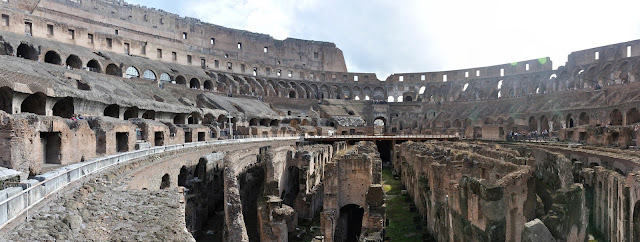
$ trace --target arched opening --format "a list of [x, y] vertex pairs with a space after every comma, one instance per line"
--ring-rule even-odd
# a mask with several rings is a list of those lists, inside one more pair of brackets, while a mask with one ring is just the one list
[[268, 127], [270, 124], [270, 120], [268, 119], [261, 119], [260, 121], [260, 125], [263, 126]]
[[107, 106], [104, 111], [104, 116], [109, 117], [115, 118], [119, 118], [120, 107], [116, 104], [112, 104], [112, 105]]
[[89, 71], [95, 72], [97, 73], [101, 73], [101, 67], [98, 61], [94, 59], [92, 60], [91, 60], [87, 63], [87, 67]]
[[413, 101], [412, 98], [413, 100], [412, 96], [406, 96], [404, 99], [405, 102], [409, 102]]
[[213, 115], [209, 113], [207, 113], [206, 115], [205, 113], [203, 120], [203, 124], [212, 124], [215, 120], [215, 119]]
[[121, 68], [114, 64], [108, 64], [106, 68], [106, 74], [114, 76], [122, 77], [122, 75]]
[[340, 211], [335, 233], [335, 241], [345, 241], [349, 242], [354, 241], [359, 241], [359, 237], [361, 233], [362, 225], [362, 221], [364, 213], [364, 209], [358, 205], [350, 204], [340, 208]]
[[167, 82], [171, 82], [172, 80], [171, 76], [167, 73], [162, 73], [160, 76], [160, 81], [163, 83]]
[[67, 97], [62, 99], [57, 102], [56, 103], [53, 108], [53, 115], [65, 118], [72, 118], [74, 113], [74, 102], [73, 98], [69, 97]]
[[633, 108], [628, 111], [627, 112], [626, 124], [629, 125], [631, 125], [640, 122], [640, 113], [637, 108]]
[[161, 180], [160, 189], [165, 189], [169, 188], [171, 184], [170, 179], [170, 175], [168, 174], [166, 174], [162, 176]]
[[614, 109], [610, 114], [610, 124], [616, 126], [622, 125], [623, 116], [621, 111], [617, 109]]
[[201, 119], [200, 116], [200, 114], [196, 112], [193, 112], [188, 118], [188, 124], [199, 124]]
[[151, 110], [148, 110], [144, 112], [142, 116], [143, 119], [155, 120], [156, 115], [155, 111]]
[[127, 109], [124, 114], [124, 120], [128, 120], [134, 118], [138, 118], [139, 110], [140, 109], [134, 106]]
[[54, 51], [48, 51], [45, 55], [45, 60], [44, 58], [45, 63], [55, 64], [56, 65], [60, 65], [61, 63], [62, 62], [60, 57], [59, 54]]
[[157, 78], [156, 79], [156, 74], [154, 72], [150, 70], [146, 70], [143, 74], [143, 78], [145, 79], [152, 80], [156, 80]]
[[23, 43], [18, 46], [17, 53], [17, 57], [21, 57], [22, 58], [31, 60], [36, 61], [38, 60], [38, 51], [34, 47]]
[[42, 93], [38, 92], [29, 96], [22, 102], [21, 107], [21, 112], [24, 113], [31, 113], [39, 115], [46, 115], [46, 109], [45, 111], [46, 101], [46, 96]]
[[250, 126], [258, 126], [259, 121], [257, 120], [259, 119], [254, 118], [250, 120], [249, 123]]
[[568, 128], [572, 128], [575, 127], [575, 121], [572, 115], [570, 114], [568, 114], [565, 120], [566, 124], [567, 129]]
[[296, 98], [296, 93], [294, 91], [290, 91], [289, 94], [289, 98]]
[[537, 121], [535, 117], [533, 116], [532, 115], [529, 119], [529, 131], [537, 131]]
[[582, 112], [579, 116], [578, 122], [578, 126], [584, 125], [588, 125], [590, 120], [589, 116], [586, 112]]
[[276, 127], [274, 126], [279, 126], [280, 121], [278, 120], [273, 120], [271, 121], [269, 126]]
[[75, 69], [81, 69], [82, 67], [82, 61], [78, 56], [74, 55], [69, 55], [66, 60], [66, 65]]
[[132, 66], [127, 68], [125, 74], [126, 74], [126, 78], [138, 78], [140, 76], [139, 73], [138, 69]]
[[388, 96], [387, 102], [394, 102], [395, 98], [392, 96]]
[[174, 124], [185, 124], [186, 118], [186, 114], [176, 114], [176, 116], [174, 116], [173, 121]]
[[540, 130], [543, 131], [550, 131], [549, 122], [549, 121], [547, 117], [543, 115], [540, 119]]
[[13, 92], [9, 87], [1, 87], [0, 90], [0, 110], [4, 111], [10, 114], [12, 114]]
[[195, 89], [200, 89], [200, 83], [198, 79], [196, 78], [192, 78], [190, 81], [190, 88]]
[[183, 187], [187, 185], [187, 181], [188, 171], [186, 167], [187, 166], [182, 166], [180, 170], [180, 172], [178, 176], [178, 186], [183, 186]]
[[204, 90], [213, 90], [213, 85], [211, 81], [210, 80], [206, 80], [204, 83]]
[[182, 85], [186, 85], [186, 79], [182, 76], [177, 76], [175, 81], [176, 83], [177, 84]]

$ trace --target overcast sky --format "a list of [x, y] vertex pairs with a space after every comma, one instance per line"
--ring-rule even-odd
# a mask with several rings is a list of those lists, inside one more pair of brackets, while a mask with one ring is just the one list
[[550, 0], [527, 1], [473, 0], [465, 1], [445, 0], [235, 0], [127, 0], [127, 2], [161, 9], [184, 16], [194, 17], [213, 24], [267, 34], [277, 39], [296, 38], [334, 42], [343, 51], [349, 72], [375, 72], [381, 80], [394, 73], [450, 70], [508, 63], [550, 56], [555, 68], [565, 64], [568, 54], [574, 51], [621, 42], [640, 39], [640, 1], [634, 0], [623, 1], [619, 0], [598, 1]]

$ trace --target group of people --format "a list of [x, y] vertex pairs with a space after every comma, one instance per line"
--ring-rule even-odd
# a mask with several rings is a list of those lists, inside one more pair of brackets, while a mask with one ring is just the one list
[[84, 119], [80, 114], [73, 114], [71, 118], [69, 118], [73, 121], [76, 121]]
[[511, 131], [507, 137], [508, 142], [509, 141], [530, 141], [549, 140], [550, 138], [550, 134], [548, 130], [543, 130], [542, 132], [538, 132], [536, 129], [535, 131], [531, 131], [527, 133], [525, 132], [517, 132]]

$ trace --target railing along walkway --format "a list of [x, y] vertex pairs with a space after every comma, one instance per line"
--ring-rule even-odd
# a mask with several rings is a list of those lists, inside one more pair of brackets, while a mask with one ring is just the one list
[[318, 141], [327, 141], [350, 140], [458, 140], [461, 138], [456, 135], [332, 135], [330, 136], [305, 136], [305, 140]]
[[73, 182], [85, 177], [99, 172], [122, 163], [143, 157], [173, 151], [190, 148], [217, 145], [235, 144], [244, 143], [300, 139], [302, 137], [296, 136], [289, 137], [253, 138], [222, 140], [189, 143], [164, 146], [160, 146], [102, 157], [83, 162], [70, 165], [36, 176], [32, 179], [21, 182], [19, 187], [11, 187], [0, 191], [0, 230], [8, 224], [26, 212], [28, 218], [28, 213], [30, 209], [47, 198]]

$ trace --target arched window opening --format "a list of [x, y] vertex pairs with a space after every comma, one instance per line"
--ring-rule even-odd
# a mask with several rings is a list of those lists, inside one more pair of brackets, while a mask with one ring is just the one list
[[0, 110], [4, 111], [9, 114], [12, 114], [13, 96], [13, 90], [12, 90], [8, 87], [1, 87], [0, 90]]
[[178, 176], [178, 186], [183, 186], [183, 187], [187, 185], [188, 170], [187, 170], [186, 166], [182, 166], [180, 170], [180, 172]]
[[128, 68], [127, 69], [125, 73], [126, 74], [126, 78], [137, 78], [141, 75], [139, 75], [139, 71], [134, 67], [132, 66]]
[[208, 113], [209, 114], [205, 114], [203, 120], [203, 124], [212, 124], [215, 120], [214, 116], [212, 114]]
[[549, 121], [547, 117], [546, 116], [542, 116], [540, 119], [540, 130], [543, 131], [550, 131]]
[[39, 115], [46, 115], [45, 105], [46, 103], [46, 96], [42, 93], [35, 93], [37, 94], [32, 94], [29, 96], [22, 102], [21, 107], [21, 112], [24, 113], [31, 113]]
[[186, 79], [182, 76], [177, 76], [175, 82], [177, 84], [182, 85], [186, 85]]
[[90, 60], [87, 64], [87, 66], [88, 70], [93, 72], [100, 73], [101, 73], [101, 67], [98, 61], [94, 59], [95, 60]]
[[190, 88], [195, 89], [200, 89], [200, 83], [198, 79], [196, 78], [192, 78], [190, 81]]
[[627, 125], [631, 125], [640, 122], [640, 113], [637, 108], [631, 108], [627, 113]]
[[420, 95], [424, 94], [424, 93], [426, 89], [426, 88], [427, 87], [423, 86], [419, 89], [419, 93]]
[[176, 124], [185, 124], [186, 118], [186, 114], [176, 114], [178, 115], [174, 116], [173, 123]]
[[398, 96], [397, 98], [397, 102], [403, 102], [403, 97], [402, 96]]
[[170, 175], [168, 174], [166, 174], [162, 176], [161, 180], [160, 189], [165, 189], [169, 188], [171, 184], [170, 179]]
[[48, 51], [45, 55], [45, 62], [48, 63], [58, 65], [62, 64], [61, 63], [61, 59], [59, 55], [59, 54], [54, 51]]
[[154, 72], [150, 70], [146, 70], [143, 74], [143, 78], [146, 79], [152, 80], [156, 80], [156, 76]]
[[164, 83], [165, 82], [171, 82], [172, 80], [171, 76], [167, 73], [162, 73], [160, 76], [160, 81]]
[[206, 80], [204, 83], [204, 89], [210, 91], [208, 90], [213, 90], [213, 84], [210, 80]]
[[618, 126], [623, 124], [622, 120], [623, 120], [622, 112], [620, 110], [616, 109], [614, 109], [610, 114], [611, 125]]
[[296, 98], [296, 93], [294, 91], [290, 91], [289, 94], [289, 96], [287, 97], [292, 98]]
[[82, 61], [78, 56], [74, 55], [71, 55], [67, 57], [66, 61], [66, 65], [72, 68], [77, 69], [81, 69], [82, 67]]
[[53, 114], [54, 116], [58, 116], [64, 118], [72, 118], [74, 113], [74, 102], [73, 98], [70, 97], [66, 97], [56, 102], [56, 103], [53, 108]]
[[106, 70], [106, 74], [114, 76], [122, 77], [122, 75], [121, 68], [116, 65], [112, 63], [112, 64], [107, 65]]
[[585, 112], [582, 112], [579, 116], [578, 124], [579, 126], [584, 125], [588, 125], [590, 121], [589, 115]]
[[503, 84], [503, 80], [500, 80], [498, 83], [497, 89], [498, 87], [499, 91], [501, 89]]
[[23, 43], [18, 46], [17, 53], [17, 57], [21, 57], [22, 58], [31, 60], [36, 61], [38, 60], [38, 51], [34, 47]]
[[120, 109], [119, 105], [115, 104], [114, 104], [107, 106], [104, 111], [104, 116], [109, 117], [115, 118], [119, 118]]
[[134, 106], [127, 109], [124, 114], [124, 120], [130, 120], [128, 119], [138, 118], [139, 110], [140, 109]]
[[412, 98], [412, 96], [406, 96], [404, 99], [405, 102], [409, 102], [413, 101]]
[[462, 90], [463, 92], [466, 91], [469, 85], [468, 83], [465, 83]]
[[572, 115], [570, 114], [568, 114], [565, 120], [566, 124], [567, 129], [568, 128], [572, 128], [575, 127], [575, 121]]
[[529, 119], [529, 131], [537, 131], [538, 129], [538, 124], [536, 118], [533, 116], [532, 115]]
[[144, 119], [155, 120], [156, 115], [155, 111], [151, 110], [149, 110], [144, 112], [142, 118]]
[[193, 112], [188, 118], [188, 124], [199, 124], [201, 119], [199, 113]]

